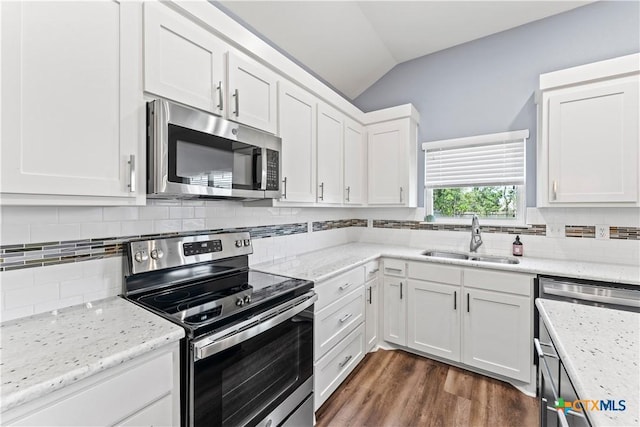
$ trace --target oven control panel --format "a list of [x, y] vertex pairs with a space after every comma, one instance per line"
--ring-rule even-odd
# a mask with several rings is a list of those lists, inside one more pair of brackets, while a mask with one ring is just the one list
[[217, 252], [221, 252], [223, 249], [221, 240], [208, 240], [210, 241], [189, 242], [183, 244], [183, 251], [185, 256], [199, 255]]

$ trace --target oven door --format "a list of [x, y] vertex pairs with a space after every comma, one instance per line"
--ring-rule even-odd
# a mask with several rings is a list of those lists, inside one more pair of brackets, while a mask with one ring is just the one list
[[[189, 424], [196, 426], [236, 426], [265, 424], [274, 427], [283, 423], [291, 416], [300, 416], [300, 410], [310, 406], [305, 404], [312, 394], [313, 372], [313, 303], [318, 297], [310, 293], [260, 315], [258, 320], [250, 319], [246, 325], [236, 325], [233, 332], [224, 331], [214, 334], [220, 338], [209, 337], [196, 341], [192, 346], [192, 362], [190, 393], [191, 418]], [[313, 408], [305, 412], [308, 426], [313, 424]]]

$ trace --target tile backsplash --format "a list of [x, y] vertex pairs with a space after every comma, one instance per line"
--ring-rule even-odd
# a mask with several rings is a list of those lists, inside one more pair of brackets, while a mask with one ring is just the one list
[[[359, 241], [429, 248], [443, 248], [461, 251], [468, 250], [470, 226], [466, 225], [450, 225], [423, 223], [424, 210], [403, 208], [272, 208], [245, 206], [241, 202], [219, 201], [164, 201], [150, 200], [145, 207], [19, 207], [5, 206], [1, 208], [0, 263], [0, 294], [1, 320], [8, 320], [120, 294], [122, 287], [122, 243], [132, 238], [214, 232], [249, 231], [254, 239], [254, 254], [249, 257], [252, 264], [289, 257], [335, 245]], [[481, 226], [484, 244], [479, 251], [508, 255], [515, 234], [520, 234], [525, 245], [525, 256], [623, 264], [640, 264], [640, 209], [541, 209], [529, 208], [527, 214], [529, 226], [523, 227]], [[595, 240], [595, 224], [606, 224], [610, 229], [610, 240]], [[564, 224], [564, 236], [550, 237], [547, 224]]]

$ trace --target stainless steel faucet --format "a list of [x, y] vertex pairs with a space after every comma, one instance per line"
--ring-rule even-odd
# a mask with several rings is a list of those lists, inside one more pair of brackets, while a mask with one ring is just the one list
[[478, 248], [482, 245], [483, 241], [482, 241], [479, 223], [479, 219], [477, 215], [473, 215], [472, 220], [471, 228], [471, 232], [470, 251], [472, 252], [476, 252]]

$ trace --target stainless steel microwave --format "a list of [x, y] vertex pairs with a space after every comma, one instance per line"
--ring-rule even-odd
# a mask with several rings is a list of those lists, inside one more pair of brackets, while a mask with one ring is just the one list
[[280, 198], [280, 157], [281, 142], [280, 138], [262, 131], [238, 124], [213, 115], [164, 100], [155, 100], [147, 104], [147, 192], [149, 197], [166, 198], [194, 198], [199, 197], [253, 199]]

